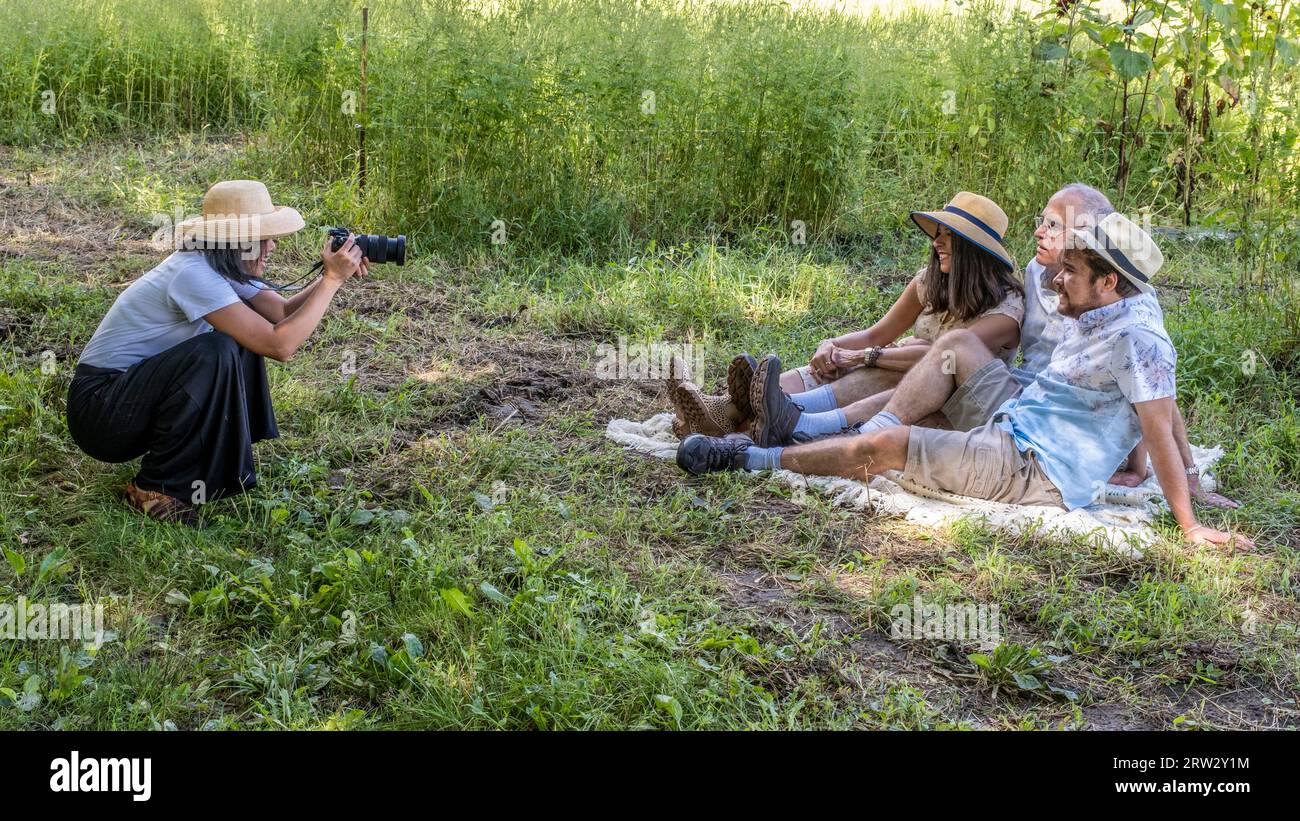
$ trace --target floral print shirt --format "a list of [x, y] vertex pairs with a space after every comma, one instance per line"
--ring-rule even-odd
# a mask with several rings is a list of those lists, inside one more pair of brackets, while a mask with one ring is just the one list
[[1022, 452], [1033, 451], [1047, 476], [1056, 485], [1069, 509], [1086, 506], [1103, 498], [1106, 481], [1141, 439], [1141, 426], [1133, 404], [1176, 396], [1175, 376], [1176, 354], [1154, 297], [1137, 296], [1086, 312], [1076, 320], [1064, 317], [1061, 340], [1054, 349], [1049, 363], [1018, 396], [1008, 400], [993, 414], [1000, 427], [1011, 435]]
[[[1070, 321], [1058, 312], [1059, 297], [1052, 286], [1051, 279], [1043, 265], [1032, 259], [1024, 273], [1025, 307], [1020, 337], [1022, 360], [1019, 366], [1011, 371], [1022, 386], [1027, 386], [1050, 362], [1055, 349], [1062, 339], [1066, 323]], [[1130, 298], [1147, 303], [1146, 307], [1154, 312], [1163, 327], [1163, 314], [1155, 295], [1141, 294]]]

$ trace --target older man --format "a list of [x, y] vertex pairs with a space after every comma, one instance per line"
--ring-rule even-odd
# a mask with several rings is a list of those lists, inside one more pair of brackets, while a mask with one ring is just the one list
[[[792, 447], [759, 447], [747, 438], [689, 437], [678, 450], [678, 464], [689, 472], [782, 467], [804, 473], [858, 478], [887, 470], [902, 470], [905, 478], [956, 493], [1010, 503], [1059, 505], [1070, 510], [1096, 501], [1107, 480], [1140, 441], [1146, 440], [1160, 485], [1189, 543], [1226, 544], [1234, 538], [1198, 523], [1191, 508], [1187, 479], [1175, 434], [1175, 353], [1164, 328], [1149, 280], [1164, 260], [1156, 244], [1139, 226], [1113, 212], [1089, 228], [1064, 228], [1075, 223], [1060, 220], [1066, 248], [1052, 283], [1058, 295], [1057, 312], [1066, 319], [1047, 365], [1031, 377], [1015, 374], [971, 334], [952, 333], [912, 370], [883, 410], [867, 422], [864, 435], [832, 438]], [[779, 422], [781, 406], [769, 389], [778, 364], [770, 356], [760, 366], [752, 392], [756, 405], [767, 405]], [[945, 431], [907, 425], [942, 407], [959, 430]], [[1039, 232], [1057, 227], [1045, 218]], [[1247, 538], [1236, 537], [1241, 546], [1254, 546]]]

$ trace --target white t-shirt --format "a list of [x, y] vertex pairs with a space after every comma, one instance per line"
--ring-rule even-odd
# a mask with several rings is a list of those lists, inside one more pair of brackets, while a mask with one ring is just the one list
[[[1010, 289], [999, 304], [968, 320], [958, 320], [945, 313], [933, 313], [927, 305], [916, 321], [913, 330], [914, 337], [932, 343], [949, 330], [968, 327], [983, 317], [999, 314], [1008, 316], [1020, 324], [1025, 316], [1025, 301], [1019, 292]], [[1017, 350], [1016, 346], [1002, 348], [996, 354], [1009, 365], [1013, 360]], [[913, 280], [918, 290], [918, 297], [922, 298], [924, 280], [927, 269], [922, 268]]]
[[1021, 367], [1012, 371], [1025, 385], [1050, 363], [1053, 353], [1064, 333], [1064, 317], [1058, 312], [1059, 296], [1044, 280], [1046, 274], [1043, 266], [1035, 260], [1031, 260], [1025, 269], [1024, 284], [1026, 295], [1026, 310], [1021, 332], [1021, 347], [1023, 358]]
[[206, 315], [244, 299], [252, 299], [261, 290], [257, 285], [234, 283], [213, 269], [199, 251], [178, 251], [138, 279], [117, 297], [81, 354], [79, 364], [124, 370], [144, 359], [151, 357], [212, 328], [204, 319]]

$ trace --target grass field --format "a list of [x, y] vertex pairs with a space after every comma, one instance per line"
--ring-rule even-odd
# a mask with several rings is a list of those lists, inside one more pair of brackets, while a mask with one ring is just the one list
[[[864, 324], [891, 301], [924, 256], [918, 237], [906, 232], [841, 253], [741, 237], [724, 244], [665, 244], [605, 262], [489, 249], [457, 260], [428, 254], [344, 289], [316, 335], [290, 364], [269, 366], [283, 438], [257, 446], [261, 482], [254, 492], [207, 506], [203, 530], [150, 523], [127, 511], [118, 496], [133, 467], [102, 465], [82, 455], [67, 437], [62, 406], [74, 359], [120, 288], [163, 256], [149, 245], [151, 215], [181, 202], [191, 211], [207, 185], [244, 161], [245, 144], [184, 136], [46, 148], [0, 148], [0, 545], [0, 600], [103, 601], [116, 636], [94, 654], [64, 642], [0, 642], [0, 728], [1245, 728], [1297, 726], [1300, 661], [1300, 376], [1284, 293], [1233, 289], [1235, 255], [1214, 243], [1168, 244], [1160, 291], [1179, 356], [1180, 397], [1194, 442], [1224, 446], [1223, 490], [1247, 503], [1236, 512], [1200, 511], [1208, 523], [1239, 528], [1260, 543], [1251, 556], [1182, 547], [1175, 533], [1137, 560], [1083, 544], [1000, 537], [968, 524], [937, 532], [797, 498], [778, 484], [728, 475], [687, 480], [672, 464], [626, 452], [602, 436], [610, 417], [642, 418], [667, 407], [662, 383], [596, 379], [594, 348], [618, 338], [704, 342], [714, 377], [734, 350], [773, 351], [801, 361], [824, 335]], [[998, 604], [1006, 622], [1002, 646], [981, 666], [972, 643], [890, 638], [889, 609], [919, 593], [929, 601]], [[271, 186], [277, 200], [303, 204], [310, 224], [332, 213], [316, 187], [284, 181]], [[271, 274], [287, 280], [309, 260], [306, 240], [283, 245]]]

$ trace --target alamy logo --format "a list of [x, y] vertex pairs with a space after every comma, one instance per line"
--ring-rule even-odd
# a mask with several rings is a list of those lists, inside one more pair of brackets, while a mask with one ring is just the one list
[[105, 637], [103, 604], [30, 603], [25, 596], [19, 596], [16, 604], [0, 603], [0, 638], [12, 640], [69, 640], [92, 641], [98, 646], [103, 644]]
[[135, 802], [149, 801], [151, 795], [151, 758], [91, 758], [81, 759], [79, 751], [73, 750], [68, 758], [55, 758], [51, 763], [50, 788], [52, 792], [120, 792], [131, 793]]
[[951, 641], [968, 641], [1000, 643], [1000, 606], [968, 603], [933, 604], [924, 602], [918, 594], [912, 604], [897, 604], [890, 609], [891, 636], [896, 639], [941, 639]]
[[672, 360], [676, 358], [681, 360], [685, 368], [685, 374], [678, 373], [678, 378], [688, 377], [699, 383], [704, 372], [705, 358], [704, 346], [696, 343], [667, 343], [663, 342], [629, 343], [627, 336], [619, 336], [616, 346], [601, 342], [597, 347], [596, 378], [603, 380], [631, 380], [652, 381], [669, 379], [672, 369]]

